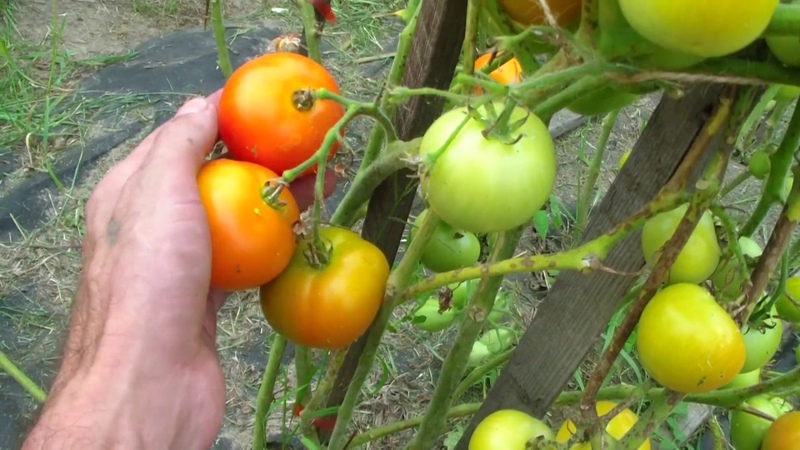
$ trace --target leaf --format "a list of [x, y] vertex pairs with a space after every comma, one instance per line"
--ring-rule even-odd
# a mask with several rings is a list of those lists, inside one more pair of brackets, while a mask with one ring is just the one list
[[463, 434], [464, 430], [461, 426], [457, 426], [454, 430], [448, 433], [444, 440], [443, 444], [447, 450], [451, 450], [455, 449]]
[[535, 214], [533, 219], [534, 225], [541, 239], [545, 239], [548, 235], [550, 218], [547, 212], [542, 209]]

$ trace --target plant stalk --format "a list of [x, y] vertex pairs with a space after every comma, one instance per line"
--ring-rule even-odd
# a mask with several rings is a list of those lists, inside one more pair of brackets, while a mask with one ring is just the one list
[[602, 124], [601, 133], [598, 139], [596, 151], [588, 171], [586, 183], [583, 187], [578, 205], [577, 218], [577, 234], [576, 241], [580, 241], [580, 238], [583, 233], [587, 219], [589, 214], [591, 198], [596, 186], [597, 179], [599, 175], [608, 141], [619, 114], [621, 110], [617, 109], [607, 114], [604, 118]]
[[46, 393], [17, 366], [12, 362], [4, 352], [0, 351], [0, 368], [15, 380], [33, 399], [39, 403], [44, 403], [46, 399]]
[[233, 73], [226, 42], [226, 32], [223, 19], [222, 4], [222, 0], [209, 0], [210, 4], [210, 12], [212, 19], [212, 23], [218, 55], [218, 64], [221, 72], [226, 79]]
[[265, 369], [262, 381], [257, 395], [253, 443], [253, 450], [262, 450], [266, 449], [266, 426], [267, 418], [274, 400], [274, 387], [279, 373], [284, 352], [288, 343], [287, 339], [280, 334], [276, 334], [270, 349], [270, 354]]

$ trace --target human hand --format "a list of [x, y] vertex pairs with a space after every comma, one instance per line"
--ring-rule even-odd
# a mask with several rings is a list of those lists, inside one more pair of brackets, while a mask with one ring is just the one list
[[[83, 243], [83, 268], [61, 366], [39, 420], [24, 443], [23, 449], [96, 448], [209, 449], [219, 431], [224, 410], [225, 386], [216, 347], [216, 316], [227, 295], [210, 289], [211, 246], [208, 226], [196, 183], [197, 173], [218, 139], [217, 113], [220, 91], [205, 99], [195, 99], [183, 105], [174, 117], [149, 135], [127, 158], [112, 168], [100, 182], [86, 205], [86, 233]], [[302, 210], [313, 202], [314, 177], [298, 180], [289, 187]], [[335, 187], [335, 175], [330, 171], [326, 179], [325, 194], [330, 195]]]

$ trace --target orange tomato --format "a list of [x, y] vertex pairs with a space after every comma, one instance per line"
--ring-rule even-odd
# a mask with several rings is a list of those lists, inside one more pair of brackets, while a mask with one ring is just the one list
[[272, 328], [292, 342], [308, 347], [333, 350], [346, 347], [359, 338], [367, 329], [374, 319], [382, 302], [390, 270], [390, 266], [380, 249], [349, 229], [334, 227], [320, 228], [320, 239], [331, 248], [328, 263], [320, 268], [311, 264], [308, 257], [312, 244], [311, 238], [305, 239], [299, 244], [289, 265], [278, 277], [260, 288], [260, 300], [263, 314]]
[[293, 225], [299, 220], [299, 210], [294, 198], [288, 189], [283, 189], [278, 199], [284, 205], [269, 205], [261, 195], [267, 181], [279, 178], [277, 174], [257, 164], [226, 159], [218, 159], [206, 163], [198, 173], [197, 180], [200, 196], [205, 208], [211, 236], [212, 248], [212, 266], [211, 283], [212, 287], [234, 291], [255, 288], [272, 280], [286, 268], [296, 247]]
[[[522, 70], [521, 66], [516, 58], [513, 58], [500, 66], [489, 74], [489, 77], [501, 84], [508, 85], [519, 83], [522, 81]], [[489, 52], [478, 57], [475, 61], [474, 71], [478, 71], [487, 65], [492, 61], [492, 52]], [[499, 58], [500, 53], [496, 54]]]
[[[526, 26], [547, 24], [544, 12], [538, 0], [499, 0], [499, 5], [511, 19]], [[548, 0], [549, 7], [557, 22], [561, 26], [567, 26], [580, 18], [582, 4], [581, 0]]]
[[[323, 88], [334, 93], [339, 93], [336, 81], [324, 67], [309, 58], [293, 53], [269, 53], [248, 62], [237, 69], [227, 81], [222, 92], [219, 107], [219, 133], [232, 158], [259, 164], [281, 175], [312, 157], [320, 148], [327, 133], [344, 115], [343, 107], [334, 101], [313, 99], [307, 92]], [[339, 146], [335, 142], [328, 156], [329, 161], [335, 154]], [[315, 165], [303, 174], [316, 171]]]
[[761, 450], [779, 450], [800, 449], [800, 411], [786, 413], [775, 420], [767, 431], [761, 446]]

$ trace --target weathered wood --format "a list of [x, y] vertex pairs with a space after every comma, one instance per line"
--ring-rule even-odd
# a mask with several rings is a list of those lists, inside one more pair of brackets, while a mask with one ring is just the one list
[[[590, 350], [619, 306], [624, 295], [635, 281], [635, 277], [599, 272], [588, 275], [572, 272], [562, 272], [541, 305], [509, 362], [490, 391], [482, 406], [465, 431], [456, 449], [465, 450], [475, 426], [489, 414], [499, 409], [512, 408], [542, 418]], [[672, 176], [719, 99], [723, 89], [723, 85], [698, 85], [691, 89], [679, 101], [664, 95], [625, 164], [589, 222], [584, 241], [593, 239], [622, 221], [648, 203]], [[604, 264], [621, 272], [634, 273], [645, 265], [641, 247], [641, 234], [638, 230], [620, 242], [608, 255]], [[693, 171], [698, 175], [713, 150], [709, 148], [706, 155]]]
[[[440, 0], [436, 1], [423, 1], [402, 85], [412, 88], [427, 87], [441, 89], [449, 89], [459, 57], [466, 26], [467, 0]], [[404, 169], [385, 180], [375, 191], [369, 202], [362, 235], [366, 239], [376, 244], [391, 263], [395, 260], [405, 226], [415, 195], [418, 182], [411, 170]], [[429, 96], [412, 98], [400, 107], [394, 121], [400, 139], [409, 140], [422, 136], [427, 129], [442, 112], [444, 101], [441, 97]], [[327, 405], [339, 405], [342, 401], [358, 364], [368, 332], [349, 348], [342, 370], [338, 374], [335, 386], [327, 401]]]

